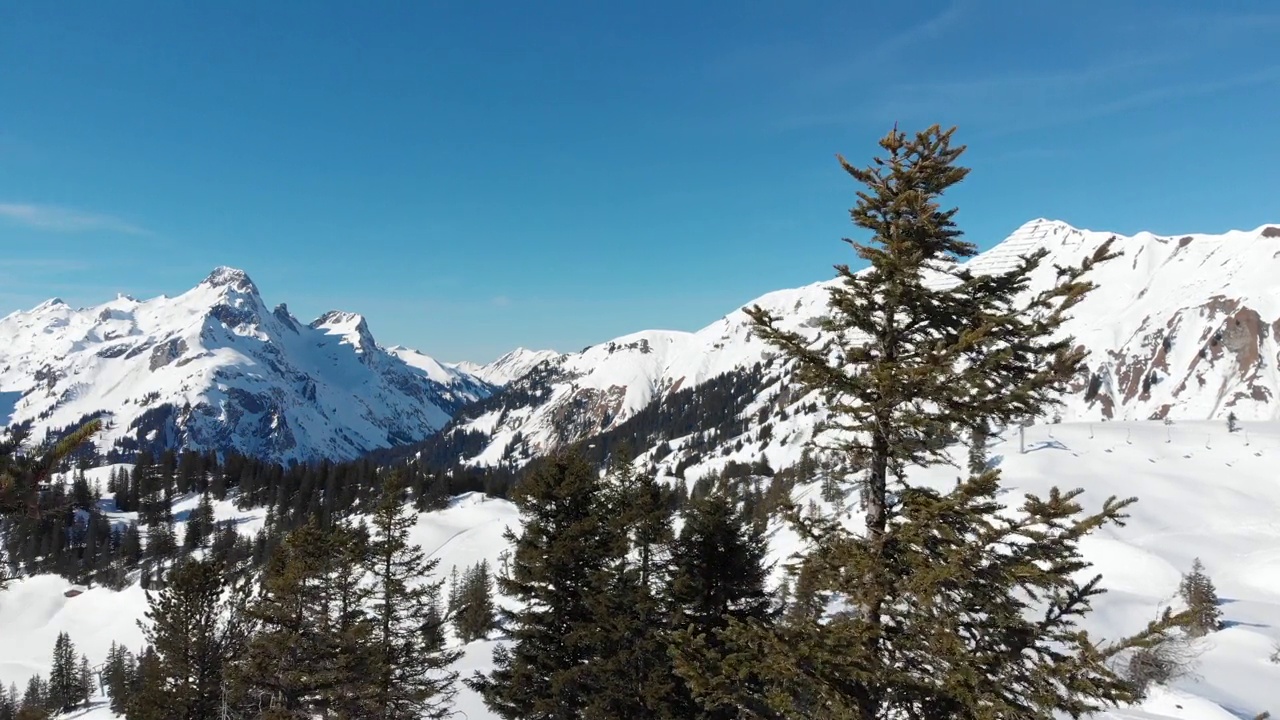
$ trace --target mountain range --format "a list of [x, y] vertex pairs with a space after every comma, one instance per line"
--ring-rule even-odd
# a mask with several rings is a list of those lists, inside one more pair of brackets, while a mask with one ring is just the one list
[[[620, 437], [667, 469], [764, 457], [775, 463], [791, 462], [823, 411], [814, 398], [800, 397], [788, 381], [789, 371], [753, 333], [743, 307], [696, 332], [650, 330], [625, 335], [572, 354], [518, 349], [487, 365], [440, 362], [414, 349], [377, 345], [363, 316], [334, 310], [305, 325], [281, 305], [269, 311], [246, 273], [219, 267], [195, 288], [176, 297], [140, 301], [124, 296], [98, 306], [75, 309], [56, 299], [0, 319], [0, 422], [29, 422], [38, 430], [54, 431], [106, 412], [109, 428], [99, 442], [120, 449], [175, 447], [230, 449], [279, 461], [352, 458], [373, 450], [417, 443], [452, 448], [450, 461], [478, 465], [518, 465], [557, 446], [595, 436]], [[1280, 225], [1220, 234], [1132, 235], [1082, 230], [1059, 221], [1036, 219], [966, 263], [975, 272], [1000, 271], [1038, 247], [1050, 252], [1028, 291], [1039, 291], [1055, 281], [1054, 265], [1076, 264], [1109, 239], [1120, 256], [1098, 266], [1090, 277], [1099, 286], [1075, 309], [1066, 331], [1090, 352], [1086, 367], [1059, 413], [1069, 421], [1143, 420], [1280, 419]], [[783, 316], [791, 327], [814, 333], [813, 324], [825, 311], [831, 280], [768, 294], [752, 302]]]

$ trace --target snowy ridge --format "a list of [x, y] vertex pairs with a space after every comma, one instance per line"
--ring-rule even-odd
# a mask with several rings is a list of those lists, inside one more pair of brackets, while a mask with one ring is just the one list
[[0, 424], [32, 421], [37, 432], [71, 426], [90, 414], [109, 412], [108, 428], [97, 441], [104, 451], [117, 443], [236, 451], [282, 462], [326, 457], [345, 460], [374, 449], [420, 440], [442, 427], [460, 407], [492, 393], [490, 385], [462, 371], [435, 363], [419, 353], [411, 363], [377, 345], [362, 315], [331, 311], [308, 325], [297, 321], [283, 304], [268, 311], [251, 279], [242, 271], [221, 266], [186, 294], [141, 301], [124, 296], [95, 307], [75, 309], [56, 299], [0, 319]]
[[495, 386], [503, 386], [525, 375], [535, 367], [546, 361], [553, 361], [561, 357], [561, 353], [550, 350], [532, 350], [520, 347], [487, 364], [481, 364], [465, 361], [453, 364], [454, 367]]
[[[1280, 419], [1280, 236], [1280, 225], [1214, 235], [1157, 236], [1146, 232], [1131, 237], [1074, 228], [1060, 221], [1034, 219], [1013, 232], [1007, 239], [965, 263], [978, 274], [1011, 270], [1020, 257], [1043, 247], [1050, 253], [1033, 278], [1032, 293], [1053, 286], [1056, 265], [1077, 264], [1110, 239], [1121, 256], [1098, 266], [1090, 277], [1099, 287], [1076, 308], [1066, 330], [1088, 350], [1087, 372], [1078, 379], [1060, 415], [1067, 420], [1211, 419], [1234, 413], [1241, 419]], [[741, 308], [696, 333], [646, 330], [551, 360], [544, 371], [526, 376], [508, 385], [511, 396], [524, 398], [462, 422], [461, 428], [491, 435], [487, 448], [465, 461], [479, 465], [519, 462], [562, 444], [614, 428], [645, 406], [679, 390], [771, 358], [773, 351], [751, 335], [751, 322]], [[780, 314], [793, 329], [803, 329], [827, 311], [828, 289], [836, 281], [824, 281], [800, 288], [769, 293], [753, 302]], [[761, 396], [752, 411], [768, 410], [778, 393]], [[786, 374], [781, 365], [768, 368], [768, 378]]]

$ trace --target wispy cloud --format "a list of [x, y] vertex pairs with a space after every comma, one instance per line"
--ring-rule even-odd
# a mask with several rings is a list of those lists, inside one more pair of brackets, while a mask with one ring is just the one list
[[149, 231], [140, 226], [119, 218], [108, 215], [92, 213], [56, 205], [10, 202], [0, 203], [0, 218], [33, 229], [55, 232], [77, 232], [106, 231], [137, 235], [151, 235]]
[[498, 307], [505, 307], [511, 304], [510, 298], [504, 295], [499, 295], [491, 298], [491, 305]]

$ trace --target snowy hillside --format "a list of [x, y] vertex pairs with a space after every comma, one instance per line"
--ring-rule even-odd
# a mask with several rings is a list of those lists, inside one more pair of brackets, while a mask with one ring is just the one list
[[476, 377], [492, 385], [503, 386], [523, 376], [543, 362], [559, 358], [562, 354], [551, 350], [531, 350], [524, 348], [518, 348], [485, 365], [465, 361], [454, 364], [456, 368]]
[[[1076, 229], [1060, 222], [1040, 219], [1027, 223], [1002, 242], [967, 263], [976, 272], [1007, 270], [1016, 258], [1040, 247], [1051, 252], [1037, 275], [1032, 290], [1047, 288], [1054, 278], [1053, 265], [1077, 264], [1110, 238], [1121, 256], [1099, 266], [1091, 277], [1100, 287], [1076, 308], [1068, 329], [1090, 352], [1087, 375], [1080, 376], [1062, 413], [1063, 420], [1172, 418], [1185, 419], [1225, 418], [1232, 411], [1241, 419], [1279, 419], [1280, 410], [1280, 225], [1216, 235], [1157, 236], [1145, 233], [1130, 237]], [[742, 371], [771, 357], [770, 349], [751, 335], [749, 319], [741, 308], [698, 332], [644, 331], [557, 358], [509, 385], [503, 402], [486, 404], [484, 414], [466, 413], [456, 426], [459, 431], [478, 431], [490, 437], [484, 448], [464, 460], [475, 465], [493, 465], [511, 458], [519, 462], [559, 445], [618, 427], [645, 406], [725, 373]], [[797, 329], [827, 311], [827, 282], [771, 293], [751, 302], [772, 310]], [[800, 398], [778, 397], [778, 384], [758, 396], [750, 411], [763, 413], [764, 421], [784, 422]], [[768, 364], [763, 385], [771, 385], [786, 371], [780, 364]], [[742, 438], [719, 438], [724, 445]]]
[[98, 441], [104, 450], [119, 442], [218, 450], [235, 449], [258, 458], [284, 461], [322, 457], [346, 460], [373, 449], [420, 440], [441, 428], [460, 407], [492, 393], [492, 386], [466, 373], [415, 353], [411, 362], [378, 346], [361, 315], [331, 311], [308, 325], [297, 321], [283, 304], [268, 311], [252, 281], [242, 271], [219, 267], [194, 289], [180, 295], [141, 301], [124, 296], [95, 307], [75, 309], [56, 299], [0, 319], [0, 424], [32, 421], [37, 431], [67, 427], [94, 413], [110, 412], [109, 428]]
[[[1102, 575], [1109, 592], [1099, 600], [1088, 630], [1109, 638], [1138, 628], [1174, 599], [1179, 580], [1196, 556], [1202, 560], [1221, 597], [1225, 628], [1200, 641], [1195, 671], [1168, 690], [1158, 689], [1141, 707], [1105, 714], [1115, 720], [1235, 720], [1280, 707], [1280, 667], [1268, 659], [1280, 639], [1280, 489], [1272, 471], [1280, 452], [1280, 423], [1244, 423], [1244, 431], [1230, 434], [1223, 422], [1108, 422], [1035, 426], [1026, 432], [1026, 454], [1020, 453], [1016, 434], [992, 446], [992, 457], [1003, 471], [1010, 501], [1016, 503], [1024, 491], [1042, 493], [1051, 485], [1085, 488], [1084, 506], [1094, 509], [1109, 495], [1140, 497], [1125, 528], [1110, 528], [1082, 543], [1082, 551]], [[113, 639], [136, 648], [141, 638], [135, 623], [146, 607], [142, 592], [135, 587], [120, 593], [95, 588], [76, 598], [64, 598], [65, 581], [45, 576], [15, 582], [0, 598], [0, 682], [22, 684], [31, 672], [45, 672], [57, 633], [65, 630], [94, 663], [100, 662]], [[503, 529], [519, 522], [513, 505], [473, 494], [456, 499], [448, 509], [420, 515], [414, 539], [441, 561], [442, 574], [455, 565], [461, 569], [485, 557], [498, 568]], [[496, 638], [470, 644], [456, 666], [465, 673], [488, 668]], [[460, 689], [457, 708], [473, 720], [495, 718], [466, 687]], [[788, 529], [775, 527], [770, 539], [773, 559], [782, 559], [797, 546]], [[951, 473], [938, 469], [916, 479], [943, 485]], [[818, 497], [818, 488], [811, 484], [795, 491], [802, 502]], [[111, 717], [101, 707], [88, 717]]]

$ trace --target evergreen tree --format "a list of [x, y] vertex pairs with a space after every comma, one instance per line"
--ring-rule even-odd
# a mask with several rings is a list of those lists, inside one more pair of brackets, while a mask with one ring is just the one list
[[[765, 559], [767, 543], [760, 526], [750, 520], [745, 511], [738, 507], [725, 483], [721, 483], [712, 493], [686, 506], [685, 521], [672, 552], [672, 572], [667, 593], [675, 631], [670, 648], [676, 659], [676, 670], [682, 676], [699, 672], [696, 657], [685, 658], [682, 648], [696, 641], [717, 644], [717, 633], [731, 621], [769, 623], [774, 615], [773, 604], [765, 586], [767, 574]], [[702, 708], [685, 683], [681, 681], [673, 691], [674, 717], [706, 720], [735, 720], [738, 711], [730, 705]]]
[[559, 453], [548, 458], [515, 489], [515, 500], [522, 514], [522, 532], [518, 536], [508, 528], [504, 538], [515, 546], [507, 569], [496, 578], [499, 591], [519, 602], [519, 610], [500, 612], [500, 622], [511, 641], [494, 650], [494, 670], [486, 676], [478, 673], [465, 682], [482, 695], [486, 706], [501, 717], [513, 720], [578, 720], [591, 697], [590, 664], [600, 657], [592, 610], [592, 600], [605, 591], [603, 571], [609, 559], [609, 526], [599, 512], [602, 483], [596, 471], [579, 455]]
[[464, 643], [487, 637], [496, 625], [496, 617], [493, 599], [493, 578], [486, 560], [482, 560], [466, 570], [458, 581], [456, 594], [451, 603], [451, 613], [455, 630], [459, 638]]
[[103, 683], [110, 701], [110, 710], [120, 716], [126, 712], [131, 689], [135, 679], [136, 665], [130, 653], [124, 648], [113, 642], [109, 651], [102, 671]]
[[1232, 410], [1227, 417], [1228, 427], [1228, 431], [1233, 433], [1239, 431], [1238, 419], [1235, 413]]
[[96, 690], [96, 685], [92, 671], [87, 656], [82, 654], [80, 660], [77, 670], [77, 688], [79, 692], [81, 704], [87, 706], [90, 702]]
[[16, 685], [13, 685], [7, 689], [0, 685], [0, 720], [15, 720], [18, 713], [20, 700]]
[[811, 622], [770, 626], [767, 622], [731, 620], [725, 629], [688, 647], [683, 675], [704, 704], [738, 705], [749, 717], [1049, 719], [1057, 712], [1077, 716], [1132, 697], [1131, 688], [1107, 663], [1120, 652], [1153, 643], [1183, 618], [1166, 614], [1136, 636], [1101, 647], [1076, 628], [1101, 590], [1096, 579], [1079, 584], [1074, 575], [1088, 566], [1077, 553], [1077, 539], [1100, 526], [1122, 520], [1129, 500], [1108, 499], [1097, 514], [1081, 516], [1077, 490], [1027, 498], [1017, 518], [1001, 514], [999, 471], [962, 477], [946, 492], [912, 484], [909, 468], [952, 463], [946, 447], [977, 426], [1001, 426], [1046, 413], [1081, 369], [1085, 351], [1059, 332], [1068, 312], [1092, 287], [1081, 278], [1090, 267], [1113, 256], [1105, 243], [1078, 268], [1058, 268], [1055, 286], [1041, 293], [1024, 293], [1047, 251], [1034, 251], [1008, 270], [978, 275], [957, 264], [977, 253], [954, 226], [955, 209], [941, 210], [939, 197], [969, 172], [955, 163], [964, 148], [951, 146], [951, 132], [934, 127], [911, 138], [895, 129], [879, 143], [888, 155], [863, 170], [840, 159], [847, 172], [865, 186], [851, 215], [854, 223], [874, 235], [871, 244], [848, 241], [871, 267], [858, 274], [842, 264], [819, 335], [785, 329], [774, 314], [757, 306], [749, 310], [757, 334], [796, 366], [802, 391], [820, 391], [831, 416], [819, 435], [846, 483], [860, 491], [863, 521], [855, 531], [842, 515], [818, 516], [788, 509], [792, 527], [807, 544], [805, 555], [818, 596], [837, 601]]
[[600, 657], [591, 663], [592, 687], [584, 714], [592, 718], [665, 717], [674, 686], [663, 591], [669, 566], [669, 552], [672, 539], [671, 514], [666, 495], [651, 473], [634, 471], [628, 450], [617, 451], [600, 505], [595, 511], [606, 525], [609, 557], [604, 574], [605, 587], [591, 599], [592, 616], [583, 620], [595, 626], [591, 633], [598, 640]]
[[155, 703], [168, 706], [171, 718], [178, 720], [212, 720], [218, 717], [222, 696], [222, 682], [225, 666], [242, 652], [248, 634], [244, 619], [229, 599], [224, 599], [227, 578], [223, 568], [214, 561], [185, 558], [171, 570], [163, 589], [156, 593], [147, 593], [149, 607], [145, 613], [145, 622], [139, 623], [147, 643], [158, 661], [158, 669], [149, 676], [160, 683], [144, 685], [140, 693], [159, 693], [162, 699]]
[[1215, 587], [1205, 571], [1204, 567], [1199, 558], [1195, 558], [1190, 573], [1182, 576], [1179, 593], [1188, 608], [1191, 618], [1187, 627], [1189, 633], [1195, 638], [1221, 629], [1221, 612]]
[[347, 702], [362, 682], [367, 682], [368, 637], [373, 629], [367, 618], [349, 611], [344, 618], [339, 595], [362, 577], [359, 565], [352, 563], [352, 546], [359, 538], [345, 525], [323, 530], [314, 520], [289, 533], [267, 562], [257, 596], [247, 603], [245, 617], [257, 625], [244, 651], [228, 671], [235, 696], [252, 707], [264, 708], [265, 717], [281, 720], [287, 718], [308, 719], [327, 712], [337, 702]]
[[202, 548], [207, 546], [209, 538], [215, 530], [215, 516], [211, 496], [207, 493], [201, 495], [200, 501], [189, 517], [184, 530], [183, 545], [186, 549]]
[[388, 478], [371, 520], [373, 530], [368, 553], [368, 570], [373, 598], [372, 619], [375, 627], [371, 640], [377, 660], [375, 668], [372, 707], [376, 717], [386, 720], [407, 720], [425, 717], [442, 718], [450, 714], [457, 673], [448, 671], [448, 666], [461, 655], [459, 651], [444, 651], [442, 633], [443, 620], [438, 610], [439, 593], [443, 583], [432, 578], [440, 561], [428, 558], [421, 547], [411, 543], [409, 535], [418, 518], [406, 510], [405, 483], [400, 475], [394, 474]]
[[49, 708], [50, 702], [48, 685], [40, 674], [36, 674], [28, 680], [27, 686], [21, 701], [18, 716], [22, 720], [40, 720], [49, 717]]
[[136, 668], [133, 673], [133, 684], [128, 693], [125, 713], [127, 720], [168, 720], [172, 717], [169, 713], [168, 699], [164, 686], [166, 674], [161, 660], [153, 648], [147, 647], [138, 658]]
[[47, 703], [48, 708], [56, 712], [67, 712], [73, 709], [80, 703], [82, 696], [79, 687], [78, 660], [75, 648], [67, 632], [60, 632], [56, 640], [53, 655], [53, 661], [49, 676]]

